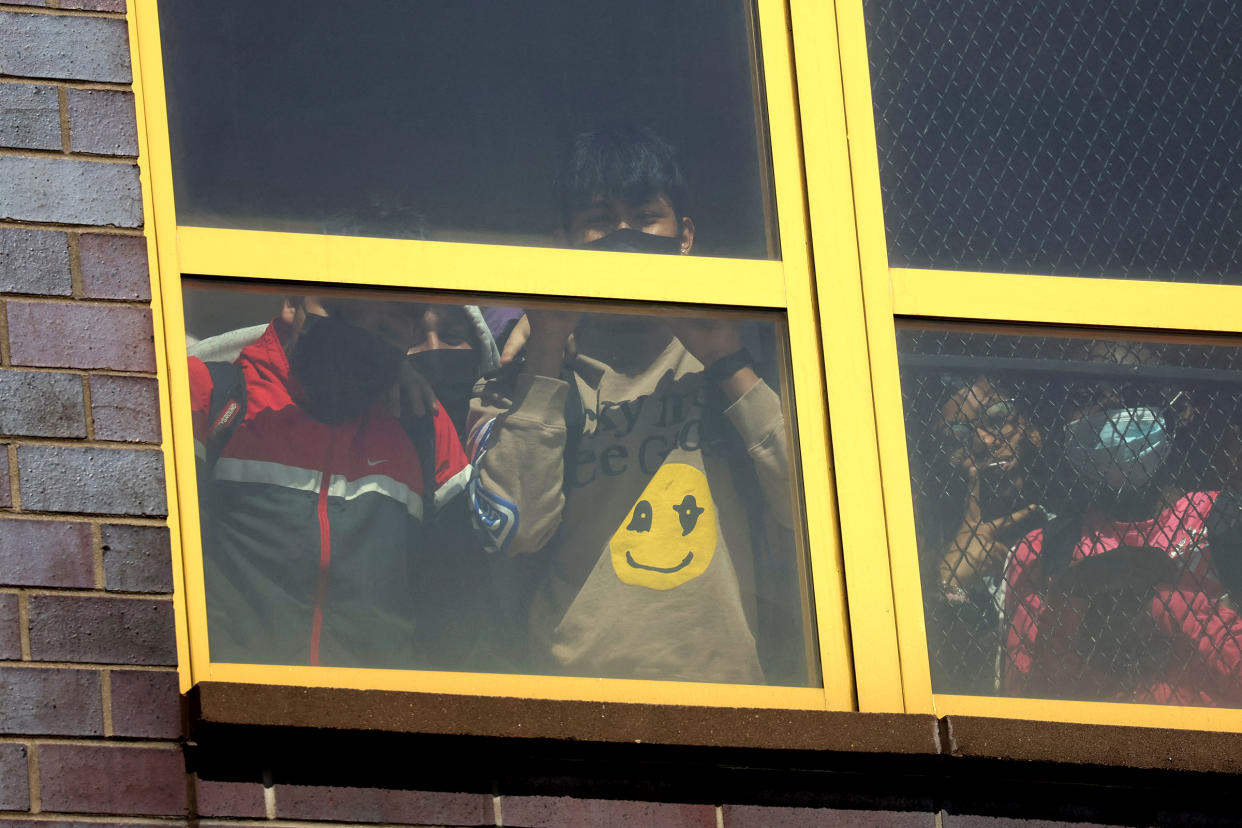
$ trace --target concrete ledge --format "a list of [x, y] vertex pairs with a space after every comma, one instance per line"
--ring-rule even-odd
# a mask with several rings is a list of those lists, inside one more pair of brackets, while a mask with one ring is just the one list
[[967, 716], [935, 717], [931, 715], [723, 708], [461, 696], [446, 694], [294, 687], [202, 682], [188, 695], [191, 724], [282, 727], [349, 731], [662, 745], [693, 747], [820, 752], [917, 757], [963, 758], [1139, 770], [1169, 770], [1214, 773], [1242, 773], [1242, 734], [1106, 725], [1073, 724]]
[[1146, 769], [1235, 773], [1242, 772], [1242, 734], [1233, 733], [1108, 725], [1060, 723], [967, 716], [952, 716], [946, 718], [949, 734], [948, 751], [953, 756]]
[[424, 734], [535, 738], [594, 742], [848, 752], [879, 754], [935, 754], [940, 751], [937, 721], [932, 715], [866, 714], [847, 712], [745, 709], [462, 696], [446, 694], [355, 690], [202, 682], [190, 694], [191, 715], [204, 724], [263, 725]]

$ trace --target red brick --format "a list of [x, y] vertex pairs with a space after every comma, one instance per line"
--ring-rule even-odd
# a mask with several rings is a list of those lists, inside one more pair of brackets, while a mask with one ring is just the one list
[[195, 777], [197, 796], [197, 811], [199, 815], [210, 817], [233, 817], [265, 819], [266, 815], [263, 785], [259, 782], [233, 782], [205, 780]]
[[172, 666], [177, 663], [172, 605], [170, 601], [85, 596], [36, 595], [28, 598], [28, 616], [31, 656], [34, 660]]
[[127, 236], [96, 234], [84, 234], [79, 237], [79, 248], [83, 289], [85, 296], [92, 298], [150, 300], [150, 279], [148, 267], [146, 238], [139, 236]]
[[0, 744], [0, 810], [24, 811], [29, 808], [29, 791], [27, 750], [22, 744]]
[[501, 798], [501, 816], [504, 825], [526, 828], [585, 828], [592, 826], [641, 825], [645, 828], [716, 828], [715, 806], [699, 804], [671, 804], [617, 800], [581, 799], [566, 797], [506, 797]]
[[376, 822], [406, 824], [466, 825], [493, 824], [492, 797], [484, 794], [428, 792], [402, 790], [316, 786], [278, 785], [275, 792], [278, 818], [352, 822]]
[[163, 671], [114, 670], [110, 675], [113, 736], [160, 739], [178, 739], [181, 735], [181, 702], [177, 672]]
[[98, 736], [103, 734], [101, 680], [98, 671], [88, 670], [0, 666], [0, 733], [77, 736]]
[[936, 820], [934, 813], [886, 811], [873, 811], [821, 808], [777, 807], [738, 805], [724, 805], [723, 810], [723, 828], [934, 828]]
[[104, 525], [101, 531], [106, 587], [109, 591], [128, 592], [171, 593], [173, 589], [172, 576], [172, 558], [169, 531], [166, 527], [152, 526]]
[[0, 585], [92, 588], [94, 584], [94, 554], [90, 527], [84, 523], [0, 519]]
[[96, 439], [136, 442], [159, 443], [161, 438], [161, 429], [157, 380], [150, 378], [103, 375], [94, 375], [90, 381], [95, 434]]
[[21, 657], [19, 602], [18, 595], [10, 593], [0, 593], [0, 659], [17, 660]]
[[20, 366], [94, 368], [133, 371], [155, 371], [155, 366], [151, 311], [146, 307], [82, 305], [53, 302], [31, 302], [9, 301], [7, 307], [12, 365]]
[[177, 816], [187, 813], [187, 795], [184, 762], [180, 750], [157, 748], [68, 744], [46, 744], [39, 747], [39, 769], [42, 806], [44, 811], [53, 812], [164, 816]]

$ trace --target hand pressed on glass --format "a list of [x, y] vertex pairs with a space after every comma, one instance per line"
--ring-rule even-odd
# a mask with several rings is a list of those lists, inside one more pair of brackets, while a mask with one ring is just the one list
[[940, 583], [947, 590], [960, 589], [973, 582], [986, 573], [995, 573], [1004, 566], [1011, 544], [1002, 539], [1039, 512], [1039, 507], [1033, 504], [1021, 508], [1008, 515], [990, 520], [984, 520], [981, 504], [980, 471], [971, 464], [967, 470], [970, 486], [962, 520], [940, 563]]

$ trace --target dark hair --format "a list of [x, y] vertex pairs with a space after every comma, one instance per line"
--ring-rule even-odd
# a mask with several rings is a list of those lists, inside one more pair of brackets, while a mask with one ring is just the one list
[[597, 197], [620, 198], [630, 203], [640, 203], [660, 194], [667, 195], [678, 218], [685, 214], [685, 180], [674, 147], [648, 127], [620, 124], [614, 124], [579, 134], [556, 181], [557, 193], [562, 212], [562, 223], [567, 228], [573, 215], [591, 204]]

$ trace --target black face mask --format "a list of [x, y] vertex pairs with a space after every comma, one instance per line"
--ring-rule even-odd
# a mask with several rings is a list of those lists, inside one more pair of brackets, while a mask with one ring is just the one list
[[474, 385], [478, 377], [478, 360], [473, 349], [436, 349], [408, 355], [407, 358], [412, 366], [431, 386], [438, 400], [445, 409], [453, 423], [460, 429], [464, 424]]
[[308, 314], [290, 356], [291, 369], [305, 392], [307, 413], [315, 419], [326, 424], [337, 424], [358, 418], [368, 411], [379, 397], [397, 382], [403, 353], [365, 330], [334, 318]]
[[663, 236], [647, 233], [632, 229], [625, 228], [617, 230], [591, 242], [582, 245], [582, 249], [599, 250], [613, 252], [653, 253], [658, 254], [681, 254], [681, 235], [671, 236]]

